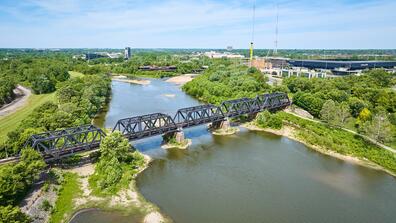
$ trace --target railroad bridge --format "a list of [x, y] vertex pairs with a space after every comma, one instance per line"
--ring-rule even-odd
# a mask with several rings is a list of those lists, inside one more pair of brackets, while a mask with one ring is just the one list
[[[222, 126], [222, 122], [228, 122], [228, 119], [246, 115], [253, 116], [259, 112], [266, 110], [273, 111], [283, 109], [290, 105], [289, 97], [284, 93], [273, 93], [260, 95], [254, 98], [246, 98], [224, 101], [219, 106], [207, 104], [184, 108], [179, 109], [173, 118], [169, 114], [157, 113], [125, 118], [118, 120], [112, 131], [119, 131], [128, 139], [132, 141], [154, 136], [182, 132], [183, 128], [187, 128], [207, 124], [211, 124], [214, 126]], [[45, 158], [52, 159], [58, 159], [76, 152], [98, 148], [101, 142], [106, 135], [103, 130], [92, 125], [85, 125], [61, 130], [51, 131], [33, 135], [25, 142], [25, 147], [31, 147], [40, 152]]]

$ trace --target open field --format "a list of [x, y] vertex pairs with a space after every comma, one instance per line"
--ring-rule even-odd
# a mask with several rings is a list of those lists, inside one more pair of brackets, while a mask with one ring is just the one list
[[7, 138], [7, 133], [16, 129], [20, 122], [28, 116], [33, 110], [41, 105], [46, 102], [55, 100], [55, 93], [50, 93], [52, 94], [31, 95], [28, 99], [27, 103], [22, 107], [20, 108], [15, 112], [9, 115], [1, 117], [0, 120], [0, 143], [5, 141]]
[[80, 77], [80, 78], [84, 76], [84, 74], [79, 72], [73, 71], [68, 71], [68, 73], [69, 73], [71, 78], [75, 78]]

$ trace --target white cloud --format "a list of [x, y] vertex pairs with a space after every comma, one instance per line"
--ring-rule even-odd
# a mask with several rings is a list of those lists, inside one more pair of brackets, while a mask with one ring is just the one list
[[[131, 44], [135, 47], [224, 47], [228, 45], [246, 48], [251, 38], [251, 32], [252, 8], [244, 1], [227, 1], [217, 2], [208, 0], [196, 1], [189, 0], [183, 1], [156, 1], [148, 3], [141, 0], [128, 1], [114, 0], [109, 1], [75, 0], [30, 0], [28, 3], [11, 7], [0, 7], [0, 10], [8, 10], [10, 15], [23, 22], [19, 24], [0, 21], [0, 28], [9, 30], [0, 39], [0, 47], [12, 47], [17, 46], [30, 47], [120, 47]], [[390, 39], [396, 39], [396, 33], [395, 26], [396, 16], [393, 10], [396, 6], [396, 2], [388, 1], [362, 3], [358, 4], [345, 4], [339, 1], [334, 2], [306, 4], [292, 1], [285, 1], [280, 4], [279, 41], [279, 46], [285, 48], [332, 48], [368, 48], [377, 46], [384, 48], [396, 48], [396, 44]], [[276, 12], [274, 3], [272, 2], [258, 4], [256, 12], [256, 31], [255, 38], [256, 46], [262, 48], [272, 47], [274, 41], [275, 19]], [[27, 6], [36, 6], [36, 10], [20, 12]], [[384, 31], [383, 35], [375, 35], [369, 32], [379, 33]], [[24, 42], [17, 36], [24, 35]]]

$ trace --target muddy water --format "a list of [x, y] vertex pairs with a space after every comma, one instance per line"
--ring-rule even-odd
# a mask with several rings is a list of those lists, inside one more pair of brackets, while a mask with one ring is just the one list
[[[355, 165], [317, 153], [299, 143], [286, 138], [264, 133], [249, 132], [243, 129], [234, 136], [213, 136], [204, 126], [185, 130], [186, 137], [191, 138], [194, 144], [187, 150], [160, 150], [161, 137], [156, 137], [133, 143], [139, 150], [156, 158], [149, 168], [138, 177], [137, 184], [140, 191], [147, 199], [160, 207], [162, 211], [176, 222], [319, 222], [394, 222], [396, 218], [396, 179], [382, 172]], [[151, 85], [145, 86], [117, 82], [113, 82], [113, 95], [106, 118], [105, 127], [112, 127], [119, 118], [155, 112], [162, 112], [172, 114], [179, 108], [197, 104], [199, 102], [184, 94], [176, 85], [153, 79]], [[115, 213], [93, 211], [85, 214], [80, 222], [92, 222], [96, 223], [122, 221], [125, 217]], [[129, 221], [136, 222], [131, 215]]]

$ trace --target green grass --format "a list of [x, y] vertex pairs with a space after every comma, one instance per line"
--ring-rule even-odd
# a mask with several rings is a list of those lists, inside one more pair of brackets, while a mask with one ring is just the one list
[[53, 223], [64, 222], [65, 218], [66, 218], [71, 215], [74, 210], [73, 203], [73, 199], [81, 195], [82, 192], [78, 181], [78, 175], [74, 173], [65, 173], [63, 182], [59, 192], [57, 202], [56, 200], [55, 206], [51, 215], [50, 222]]
[[80, 78], [84, 76], [84, 74], [79, 72], [73, 71], [68, 71], [68, 73], [69, 73], [71, 78]]
[[49, 94], [45, 94], [37, 95], [33, 94], [29, 97], [27, 102], [24, 106], [20, 108], [15, 112], [11, 114], [4, 116], [0, 118], [0, 143], [6, 141], [7, 137], [7, 133], [12, 131], [16, 129], [21, 122], [23, 120], [32, 113], [33, 110], [46, 102], [55, 100], [55, 93], [51, 93]]

